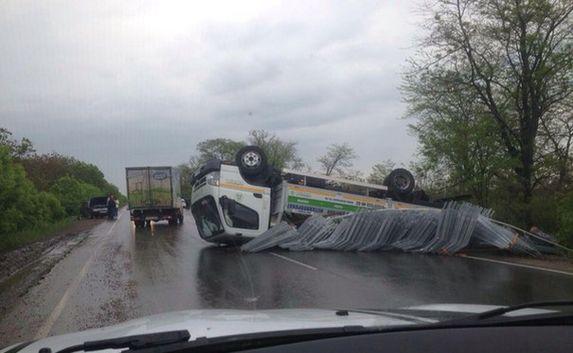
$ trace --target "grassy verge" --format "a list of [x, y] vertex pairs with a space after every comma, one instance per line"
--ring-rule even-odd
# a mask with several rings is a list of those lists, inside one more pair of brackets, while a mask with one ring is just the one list
[[52, 224], [48, 224], [32, 229], [15, 233], [0, 235], [0, 254], [10, 251], [31, 243], [49, 238], [57, 234], [57, 233], [78, 219], [75, 217], [69, 217]]

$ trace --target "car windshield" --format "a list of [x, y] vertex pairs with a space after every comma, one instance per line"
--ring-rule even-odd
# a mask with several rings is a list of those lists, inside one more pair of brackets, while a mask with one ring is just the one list
[[[573, 2], [569, 0], [388, 0], [342, 1], [302, 0], [119, 1], [57, 0], [0, 0], [0, 348], [22, 342], [37, 342], [26, 349], [56, 352], [67, 344], [175, 330], [209, 338], [265, 331], [351, 327], [395, 327], [443, 322], [522, 303], [573, 301]], [[551, 315], [561, 311], [546, 306], [522, 309], [537, 315]]]

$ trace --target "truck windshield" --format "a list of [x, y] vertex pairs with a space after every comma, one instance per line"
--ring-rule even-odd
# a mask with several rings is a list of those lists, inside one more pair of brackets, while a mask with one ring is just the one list
[[201, 236], [207, 238], [223, 232], [224, 230], [221, 224], [219, 215], [217, 211], [216, 204], [214, 198], [210, 196], [206, 196], [192, 205], [192, 213], [196, 222], [198, 230], [201, 234]]

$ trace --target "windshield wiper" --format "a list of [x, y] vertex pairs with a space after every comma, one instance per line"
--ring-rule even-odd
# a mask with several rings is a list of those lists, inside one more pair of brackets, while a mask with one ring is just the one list
[[503, 315], [525, 309], [529, 309], [553, 307], [573, 307], [573, 301], [540, 301], [504, 307], [495, 309], [458, 319], [443, 321], [434, 325], [438, 327], [456, 327], [479, 326], [502, 325], [554, 324], [573, 324], [573, 312], [549, 311], [545, 313], [538, 313], [508, 317], [504, 317]]
[[131, 349], [121, 353], [167, 353], [199, 351], [203, 353], [212, 352], [221, 352], [240, 351], [307, 341], [339, 337], [376, 333], [381, 332], [383, 328], [375, 327], [366, 327], [358, 325], [356, 326], [347, 326], [323, 328], [298, 329], [263, 332], [259, 332], [215, 337], [210, 338], [204, 337], [199, 337], [192, 341], [152, 347], [145, 349]]
[[[163, 353], [194, 349], [199, 349], [203, 352], [218, 352], [250, 349], [311, 340], [371, 333], [380, 332], [381, 328], [366, 328], [362, 326], [344, 326], [340, 327], [311, 329], [302, 329], [262, 332], [208, 338], [203, 336], [189, 342], [190, 335], [188, 331], [173, 331], [131, 336], [96, 341], [86, 342], [82, 344], [68, 347], [54, 353], [71, 353], [81, 351], [94, 351], [98, 350], [128, 348], [125, 352], [150, 353]], [[51, 348], [42, 348], [38, 353], [52, 353]]]
[[[187, 342], [190, 338], [190, 333], [186, 330], [181, 330], [177, 331], [170, 331], [155, 333], [128, 336], [116, 338], [94, 341], [88, 341], [78, 345], [68, 347], [55, 353], [69, 353], [81, 351], [85, 351], [86, 352], [107, 349], [114, 349], [127, 348], [132, 350], [143, 349], [183, 342]], [[42, 348], [38, 353], [50, 353], [53, 351], [49, 348]]]

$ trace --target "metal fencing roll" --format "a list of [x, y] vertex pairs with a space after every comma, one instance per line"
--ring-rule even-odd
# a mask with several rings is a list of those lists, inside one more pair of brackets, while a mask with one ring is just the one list
[[278, 247], [292, 251], [307, 251], [315, 249], [346, 251], [373, 251], [396, 250], [408, 252], [450, 254], [455, 254], [473, 244], [478, 244], [533, 255], [541, 254], [527, 238], [519, 236], [514, 230], [491, 222], [492, 211], [469, 203], [448, 202], [443, 209], [420, 208], [410, 209], [384, 209], [363, 211], [337, 219], [325, 218], [319, 215], [311, 216], [297, 229], [283, 222], [273, 227], [242, 246], [244, 252], [258, 252], [274, 247]]

